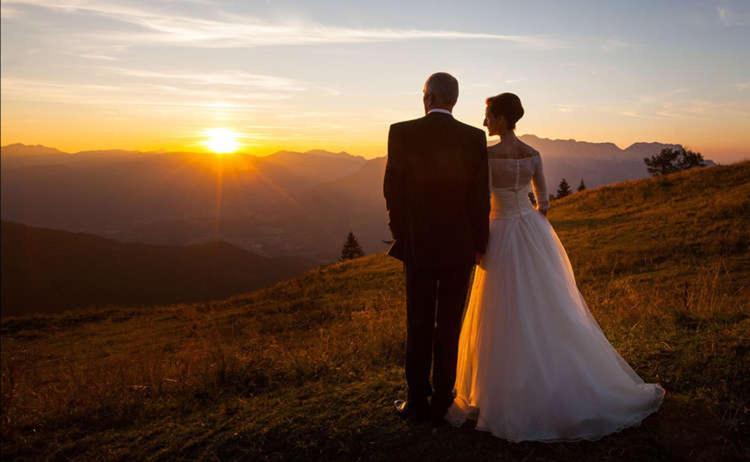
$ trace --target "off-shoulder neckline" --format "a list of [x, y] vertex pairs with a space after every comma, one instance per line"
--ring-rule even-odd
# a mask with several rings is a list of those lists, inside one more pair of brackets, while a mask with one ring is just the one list
[[[488, 156], [489, 159], [503, 159], [516, 160], [531, 159], [540, 157], [540, 154], [537, 150], [520, 140], [518, 140], [519, 143], [527, 148], [527, 152], [530, 151], [531, 155], [523, 157], [516, 158], [506, 157], [496, 157]], [[497, 143], [488, 146], [488, 151], [497, 151], [497, 147], [501, 144]]]

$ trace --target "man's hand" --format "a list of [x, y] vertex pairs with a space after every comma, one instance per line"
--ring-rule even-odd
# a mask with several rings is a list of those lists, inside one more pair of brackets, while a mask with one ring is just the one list
[[478, 252], [475, 252], [475, 264], [478, 265], [480, 264], [483, 254]]

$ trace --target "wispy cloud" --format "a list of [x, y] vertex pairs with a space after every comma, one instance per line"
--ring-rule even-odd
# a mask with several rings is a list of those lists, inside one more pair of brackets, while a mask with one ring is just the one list
[[700, 99], [692, 99], [678, 104], [668, 103], [664, 103], [654, 114], [660, 117], [669, 118], [715, 119], [720, 116], [745, 117], [750, 117], [750, 108], [737, 101], [712, 101]]
[[639, 96], [638, 100], [640, 104], [659, 104], [664, 102], [673, 100], [676, 97], [689, 93], [687, 88], [673, 88], [675, 89], [667, 90], [662, 92], [649, 94], [644, 94]]
[[6, 0], [7, 4], [41, 8], [69, 13], [92, 14], [136, 26], [136, 31], [109, 31], [105, 36], [97, 36], [98, 40], [128, 45], [155, 44], [187, 45], [195, 47], [219, 48], [346, 43], [356, 43], [422, 40], [489, 40], [502, 41], [521, 46], [544, 49], [557, 48], [563, 45], [559, 40], [544, 36], [530, 35], [507, 35], [491, 33], [448, 30], [395, 29], [387, 28], [354, 28], [307, 23], [276, 23], [249, 16], [223, 12], [213, 12], [213, 18], [198, 17], [157, 10], [152, 8], [140, 7], [111, 2], [87, 0]]
[[605, 52], [613, 52], [632, 47], [631, 43], [618, 39], [607, 39], [602, 42], [599, 48]]
[[202, 73], [169, 71], [158, 71], [139, 69], [110, 67], [105, 69], [125, 76], [148, 80], [163, 81], [204, 86], [233, 86], [237, 87], [288, 92], [297, 92], [307, 90], [305, 84], [300, 81], [288, 78], [237, 71], [227, 71]]
[[0, 18], [5, 19], [9, 18], [13, 18], [19, 16], [20, 12], [16, 9], [4, 3], [0, 4]]
[[714, 101], [690, 98], [685, 100], [673, 101], [669, 100], [644, 102], [633, 105], [624, 105], [618, 108], [610, 108], [610, 112], [629, 117], [648, 119], [679, 119], [708, 120], [716, 119], [721, 117], [742, 118], [750, 117], [750, 107], [738, 101]]
[[11, 77], [3, 76], [0, 82], [3, 100], [66, 104], [107, 106], [192, 107], [251, 110], [260, 108], [275, 101], [285, 100], [291, 97], [290, 93], [265, 91], [261, 89], [242, 91], [218, 88], [198, 88], [182, 85], [171, 85], [167, 83], [133, 83], [125, 85], [75, 83]]
[[115, 61], [118, 59], [117, 58], [110, 56], [106, 55], [88, 54], [84, 53], [82, 54], [78, 54], [78, 56], [82, 58], [100, 61]]
[[721, 24], [728, 27], [746, 26], [750, 24], [750, 12], [747, 8], [747, 5], [733, 5], [723, 4], [716, 7], [716, 13]]
[[[77, 103], [82, 104], [94, 102], [124, 102], [126, 97], [121, 87], [111, 85], [66, 83], [3, 76], [0, 82], [0, 87], [3, 99], [41, 102], [64, 103]], [[102, 101], [104, 94], [108, 97]], [[121, 92], [120, 99], [116, 96]]]
[[750, 106], [745, 102], [734, 99], [723, 99], [711, 100], [699, 97], [694, 93], [685, 88], [677, 88], [669, 90], [641, 95], [619, 105], [611, 105], [601, 106], [599, 109], [605, 112], [631, 118], [650, 119], [695, 120], [722, 119], [720, 118], [741, 119], [750, 117]]
[[573, 112], [574, 111], [580, 108], [582, 106], [579, 104], [554, 104], [554, 106], [558, 112], [567, 113]]
[[527, 81], [528, 79], [524, 77], [518, 77], [520, 78], [500, 79], [496, 82], [481, 81], [477, 82], [472, 82], [468, 83], [468, 87], [476, 88], [489, 89], [493, 89], [497, 90], [498, 82], [506, 85], [514, 85], [523, 82]]

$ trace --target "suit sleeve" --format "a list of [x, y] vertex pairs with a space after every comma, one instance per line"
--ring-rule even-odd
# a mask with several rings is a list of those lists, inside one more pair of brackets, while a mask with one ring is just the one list
[[387, 161], [384, 178], [383, 191], [389, 216], [389, 228], [394, 239], [398, 239], [402, 238], [405, 227], [404, 218], [405, 197], [404, 196], [404, 147], [398, 130], [393, 125], [389, 128]]
[[489, 216], [490, 208], [489, 171], [486, 135], [482, 131], [480, 136], [477, 137], [479, 143], [476, 170], [476, 176], [472, 182], [472, 192], [470, 200], [470, 204], [472, 227], [474, 234], [474, 240], [477, 252], [484, 254], [487, 246], [489, 235]]

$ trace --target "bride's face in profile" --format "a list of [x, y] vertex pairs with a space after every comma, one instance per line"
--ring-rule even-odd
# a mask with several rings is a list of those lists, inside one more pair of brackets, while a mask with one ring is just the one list
[[488, 133], [490, 136], [499, 135], [501, 132], [504, 124], [504, 120], [502, 116], [499, 118], [495, 117], [490, 110], [490, 106], [487, 106], [483, 125], [488, 128]]

